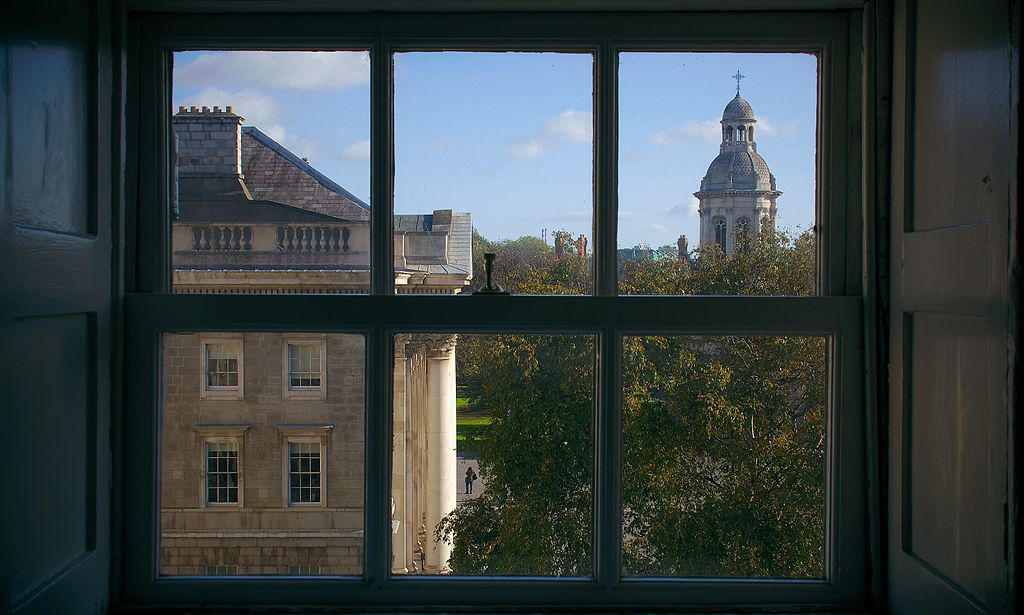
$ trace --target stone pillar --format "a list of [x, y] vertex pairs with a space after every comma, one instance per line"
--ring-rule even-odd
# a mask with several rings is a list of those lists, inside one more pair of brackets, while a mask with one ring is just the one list
[[426, 534], [427, 553], [424, 572], [431, 574], [443, 573], [447, 571], [451, 548], [446, 542], [436, 540], [434, 534], [441, 519], [456, 508], [456, 476], [457, 472], [456, 447], [455, 335], [429, 336], [427, 350], [427, 411]]
[[409, 404], [409, 383], [407, 377], [406, 336], [396, 336], [395, 348], [393, 417], [392, 470], [391, 484], [392, 504], [392, 574], [404, 574], [408, 572], [407, 564], [412, 549], [408, 542], [410, 521], [407, 482], [408, 475], [407, 471], [408, 431], [410, 427]]

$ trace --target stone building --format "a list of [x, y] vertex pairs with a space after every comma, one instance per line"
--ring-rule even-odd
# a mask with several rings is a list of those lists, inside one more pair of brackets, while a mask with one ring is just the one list
[[722, 140], [719, 154], [711, 163], [698, 191], [693, 194], [699, 199], [700, 235], [700, 248], [717, 244], [727, 253], [732, 253], [740, 243], [753, 240], [761, 230], [774, 229], [777, 211], [777, 199], [782, 193], [777, 190], [775, 177], [771, 173], [767, 164], [758, 152], [755, 137], [756, 119], [751, 106], [740, 94], [737, 86], [737, 94], [725, 107], [722, 119]]
[[[362, 573], [365, 385], [364, 338], [354, 334], [204, 332], [167, 334], [164, 338], [161, 474], [161, 573], [168, 575], [239, 574], [358, 574]], [[233, 112], [233, 108], [181, 108], [171, 119], [176, 149], [175, 197], [171, 244], [174, 293], [366, 293], [369, 287], [369, 206]], [[394, 572], [444, 573], [450, 549], [434, 541], [432, 528], [456, 505], [455, 408], [455, 335], [403, 335], [396, 338], [393, 490]], [[457, 294], [470, 283], [472, 222], [469, 214], [437, 209], [429, 214], [394, 216], [395, 284], [398, 293]]]

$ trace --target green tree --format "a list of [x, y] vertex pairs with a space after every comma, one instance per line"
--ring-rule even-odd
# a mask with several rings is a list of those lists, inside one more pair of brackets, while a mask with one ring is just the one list
[[[821, 577], [824, 539], [825, 345], [823, 338], [751, 336], [685, 337], [628, 337], [624, 346], [623, 453], [624, 563], [630, 575]], [[453, 542], [452, 570], [464, 574], [586, 574], [590, 571], [593, 380], [593, 340], [567, 336], [502, 336], [460, 345], [459, 369], [475, 375], [478, 406], [489, 408], [494, 418], [484, 437], [479, 464], [488, 488], [483, 495], [460, 506], [437, 529], [438, 535]], [[806, 295], [814, 292], [814, 238], [809, 232], [795, 236], [762, 234], [748, 249], [726, 257], [717, 247], [700, 250], [690, 259], [658, 258], [622, 265], [621, 290], [637, 294], [711, 294]], [[590, 264], [574, 253], [537, 249], [509, 279], [514, 292], [567, 292], [586, 280]]]

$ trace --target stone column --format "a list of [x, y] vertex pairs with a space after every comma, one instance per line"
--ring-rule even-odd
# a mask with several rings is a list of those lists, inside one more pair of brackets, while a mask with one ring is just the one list
[[396, 336], [395, 347], [393, 418], [392, 469], [391, 485], [392, 503], [392, 566], [391, 570], [393, 574], [404, 574], [408, 572], [407, 564], [412, 550], [408, 542], [410, 521], [408, 508], [407, 469], [408, 465], [407, 452], [407, 438], [409, 427], [409, 386], [407, 375], [406, 345], [409, 335]]
[[424, 572], [431, 574], [447, 572], [451, 548], [449, 544], [435, 539], [435, 531], [442, 518], [456, 508], [456, 433], [455, 348], [456, 336], [452, 335], [430, 335], [426, 351], [427, 359], [427, 409], [426, 534], [427, 552]]

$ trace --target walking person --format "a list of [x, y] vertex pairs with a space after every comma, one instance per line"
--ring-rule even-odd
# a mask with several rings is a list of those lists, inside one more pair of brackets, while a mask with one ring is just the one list
[[471, 465], [467, 470], [465, 476], [465, 494], [473, 494], [473, 483], [478, 478]]

